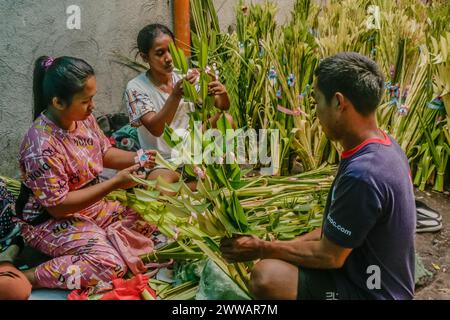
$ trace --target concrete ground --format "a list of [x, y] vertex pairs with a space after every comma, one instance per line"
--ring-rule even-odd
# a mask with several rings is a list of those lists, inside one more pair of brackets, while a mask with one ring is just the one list
[[420, 233], [416, 235], [416, 250], [423, 262], [426, 269], [434, 274], [423, 286], [416, 288], [416, 294], [415, 299], [422, 300], [430, 300], [443, 299], [450, 300], [450, 189], [443, 194], [430, 191], [422, 192], [416, 190], [416, 198], [420, 199], [430, 207], [440, 212], [442, 216], [443, 228], [439, 231], [435, 233]]

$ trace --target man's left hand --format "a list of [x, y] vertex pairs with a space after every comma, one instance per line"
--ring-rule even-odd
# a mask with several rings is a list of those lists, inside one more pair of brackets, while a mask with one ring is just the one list
[[220, 249], [222, 252], [224, 258], [230, 263], [235, 262], [252, 261], [262, 258], [262, 252], [264, 244], [264, 241], [253, 235], [238, 235], [231, 238], [223, 238], [221, 241]]

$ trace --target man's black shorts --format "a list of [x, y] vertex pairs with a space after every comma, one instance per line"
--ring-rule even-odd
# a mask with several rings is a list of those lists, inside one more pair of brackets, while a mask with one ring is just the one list
[[[299, 272], [298, 290], [297, 299], [300, 300], [363, 300], [368, 298], [362, 290], [349, 283], [346, 286], [346, 292], [339, 291], [336, 285], [333, 272], [338, 273], [339, 271], [334, 270], [334, 271], [322, 269], [312, 269], [300, 267]], [[339, 279], [344, 279], [343, 275]]]

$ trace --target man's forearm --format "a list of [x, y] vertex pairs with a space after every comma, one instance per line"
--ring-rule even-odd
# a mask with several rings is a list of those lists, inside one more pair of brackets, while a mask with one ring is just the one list
[[262, 248], [261, 253], [263, 259], [277, 259], [285, 261], [295, 265], [309, 268], [324, 269], [331, 269], [339, 267], [339, 265], [334, 256], [325, 252], [322, 248], [322, 240], [306, 240], [299, 238], [289, 241], [265, 241]]
[[322, 228], [318, 228], [297, 238], [298, 239], [300, 239], [304, 241], [316, 241], [321, 239]]

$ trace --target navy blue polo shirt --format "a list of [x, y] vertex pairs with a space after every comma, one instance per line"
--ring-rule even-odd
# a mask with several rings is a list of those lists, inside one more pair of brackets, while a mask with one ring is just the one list
[[412, 299], [414, 294], [415, 252], [414, 248], [416, 219], [415, 203], [410, 171], [407, 158], [397, 142], [383, 132], [384, 139], [376, 138], [367, 140], [357, 147], [342, 154], [342, 159], [335, 179], [328, 197], [324, 215], [323, 233], [328, 240], [340, 246], [353, 249], [341, 269], [332, 270], [340, 298], [353, 297], [355, 290], [361, 292], [366, 299]]

